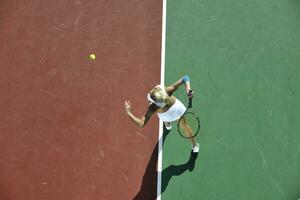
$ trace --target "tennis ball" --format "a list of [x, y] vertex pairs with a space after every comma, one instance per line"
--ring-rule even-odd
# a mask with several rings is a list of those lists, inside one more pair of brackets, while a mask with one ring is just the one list
[[95, 60], [96, 59], [96, 55], [94, 54], [90, 54], [89, 58], [91, 59], [89, 60]]

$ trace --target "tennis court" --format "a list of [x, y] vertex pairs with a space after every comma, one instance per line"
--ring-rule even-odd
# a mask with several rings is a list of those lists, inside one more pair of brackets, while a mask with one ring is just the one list
[[[151, 200], [220, 200], [298, 200], [300, 196], [300, 68], [300, 2], [296, 0], [259, 1], [217, 0], [164, 1], [104, 0], [62, 0], [58, 2], [30, 0], [0, 1], [0, 92], [0, 199], [7, 200]], [[179, 135], [174, 122], [171, 132], [164, 129], [155, 115], [143, 130], [135, 126], [125, 114], [123, 104], [126, 99], [131, 100], [133, 112], [142, 117], [147, 106], [146, 95], [150, 88], [159, 83], [172, 84], [185, 74], [189, 74], [194, 92], [193, 107], [201, 122], [201, 128], [197, 138], [200, 145], [200, 154], [191, 154], [191, 143]], [[180, 88], [174, 95], [185, 104], [189, 103], [184, 89]], [[95, 54], [95, 60], [89, 59], [89, 54]]]
[[[162, 200], [177, 199], [203, 199], [207, 200], [222, 199], [230, 199], [283, 200], [298, 199], [300, 195], [300, 158], [299, 114], [300, 106], [299, 102], [300, 48], [300, 4], [296, 1], [238, 1], [234, 0], [226, 1], [168, 1], [167, 10], [166, 80], [169, 84], [181, 74], [190, 73], [193, 87], [195, 91], [194, 106], [199, 114], [202, 126], [199, 138], [201, 149], [193, 172], [186, 171], [179, 175], [166, 175], [167, 187], [162, 195]], [[189, 144], [172, 131], [168, 136], [165, 142], [163, 152], [163, 170], [172, 165], [178, 166], [172, 170], [181, 169], [181, 165], [187, 162], [189, 158]], [[177, 94], [182, 100], [186, 99], [183, 91]]]

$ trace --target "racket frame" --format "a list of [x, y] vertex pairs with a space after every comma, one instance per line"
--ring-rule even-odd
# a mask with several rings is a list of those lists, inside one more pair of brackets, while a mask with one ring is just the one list
[[[191, 110], [192, 108], [192, 97], [189, 97], [189, 103], [186, 111], [185, 112], [180, 118], [177, 124], [177, 128], [180, 135], [181, 136], [184, 138], [188, 139], [196, 137], [198, 135], [200, 128], [200, 121], [199, 117], [195, 115], [195, 113]], [[180, 132], [180, 122], [182, 119], [186, 114], [192, 114], [198, 122], [198, 125], [197, 130], [193, 136], [187, 136], [183, 133], [182, 132], [181, 130]]]

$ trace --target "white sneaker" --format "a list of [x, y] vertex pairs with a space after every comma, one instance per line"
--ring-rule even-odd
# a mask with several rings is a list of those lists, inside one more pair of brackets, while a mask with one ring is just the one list
[[165, 127], [167, 130], [171, 130], [172, 128], [172, 126], [170, 122], [164, 122]]
[[193, 153], [198, 153], [200, 148], [200, 146], [197, 142], [193, 147], [192, 145], [192, 149]]

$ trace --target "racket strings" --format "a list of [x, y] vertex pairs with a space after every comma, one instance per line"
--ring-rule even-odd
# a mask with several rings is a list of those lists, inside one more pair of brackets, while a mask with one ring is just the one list
[[196, 136], [196, 135], [198, 132], [200, 127], [199, 120], [193, 113], [186, 113], [180, 121], [179, 127], [178, 127], [180, 134], [184, 137], [190, 138]]

